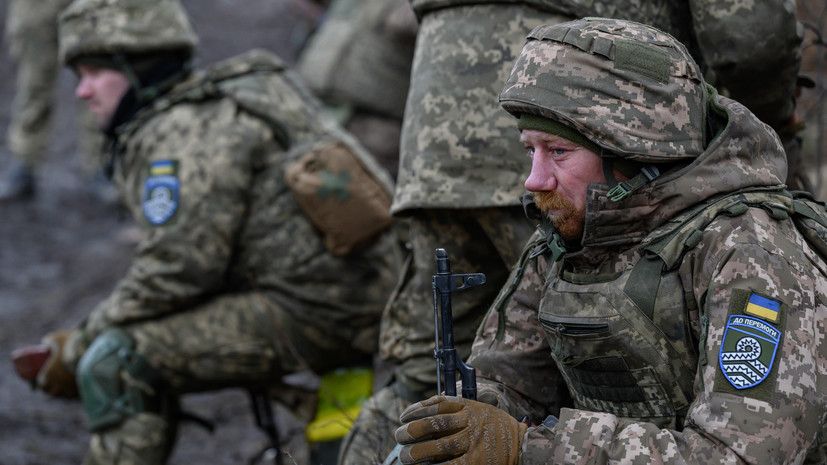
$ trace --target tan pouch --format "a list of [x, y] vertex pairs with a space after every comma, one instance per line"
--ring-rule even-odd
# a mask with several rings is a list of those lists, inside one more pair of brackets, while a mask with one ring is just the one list
[[314, 226], [322, 233], [326, 247], [335, 255], [344, 256], [361, 251], [372, 243], [376, 236], [387, 228], [393, 221], [390, 211], [392, 196], [387, 184], [382, 182], [366, 165], [351, 147], [339, 140], [330, 139], [296, 148], [300, 153], [293, 156], [294, 160], [288, 163], [285, 171], [286, 181], [293, 192], [298, 203]]

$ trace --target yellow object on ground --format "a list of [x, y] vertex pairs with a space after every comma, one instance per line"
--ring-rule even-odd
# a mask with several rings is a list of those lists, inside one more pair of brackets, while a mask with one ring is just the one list
[[372, 392], [373, 372], [370, 367], [356, 367], [354, 368], [340, 368], [324, 374], [321, 379], [316, 417], [305, 429], [306, 439], [311, 443], [326, 442], [343, 438], [348, 432], [359, 412], [362, 405], [370, 396]]

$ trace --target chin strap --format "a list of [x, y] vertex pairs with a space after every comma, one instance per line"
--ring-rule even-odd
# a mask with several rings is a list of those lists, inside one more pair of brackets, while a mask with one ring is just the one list
[[191, 73], [193, 65], [191, 59], [185, 62], [181, 69], [151, 85], [147, 85], [142, 83], [134, 67], [128, 60], [125, 54], [121, 53], [116, 53], [113, 58], [126, 77], [135, 93], [139, 103], [143, 104], [154, 100], [159, 96], [163, 94], [171, 88], [185, 76]]
[[544, 239], [537, 244], [534, 256], [550, 251], [552, 255], [552, 261], [556, 262], [562, 259], [563, 254], [578, 248], [567, 243], [551, 224], [548, 217], [537, 207], [531, 194], [526, 194], [521, 199], [523, 208], [526, 215], [529, 219], [539, 220], [541, 223], [540, 228], [544, 233]]
[[[632, 178], [627, 181], [618, 182], [614, 174], [615, 163], [617, 159], [614, 155], [603, 152], [601, 153], [603, 173], [611, 187], [607, 195], [610, 201], [617, 202], [629, 196], [631, 193], [655, 179], [661, 174], [660, 169], [654, 165], [643, 165], [635, 175], [627, 174]], [[628, 172], [632, 164], [620, 166]]]
[[653, 165], [646, 165], [641, 168], [640, 172], [628, 181], [624, 181], [617, 184], [607, 193], [607, 197], [614, 202], [620, 201], [628, 196], [637, 189], [652, 181], [661, 174], [659, 169]]

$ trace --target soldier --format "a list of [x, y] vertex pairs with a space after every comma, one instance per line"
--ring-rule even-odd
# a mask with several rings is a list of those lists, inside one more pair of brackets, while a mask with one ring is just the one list
[[[412, 262], [383, 317], [379, 349], [383, 357], [396, 365], [394, 384], [376, 394], [364, 407], [352, 433], [369, 436], [371, 447], [353, 447], [349, 450], [381, 451], [382, 458], [395, 444], [387, 432], [399, 425], [398, 416], [405, 405], [432, 395], [436, 386], [432, 317], [429, 313], [430, 284], [434, 269], [433, 252], [438, 246], [447, 249], [455, 269], [465, 273], [484, 272], [488, 284], [462, 292], [454, 301], [455, 342], [460, 355], [467, 356], [477, 327], [534, 227], [525, 220], [520, 203], [527, 170], [509, 116], [498, 107], [496, 98], [528, 31], [539, 24], [553, 24], [584, 16], [619, 17], [650, 24], [670, 32], [704, 58], [728, 89], [749, 89], [752, 102], [760, 103], [768, 119], [782, 121], [791, 119], [799, 53], [794, 0], [775, 0], [752, 6], [730, 0], [677, 2], [665, 0], [631, 1], [528, 0], [507, 2], [452, 0], [411, 0], [420, 22], [400, 149], [400, 168], [392, 212], [411, 221]], [[365, 457], [357, 457], [347, 465], [365, 463]]]
[[480, 401], [437, 395], [406, 409], [395, 438], [403, 445], [400, 462], [514, 464], [579, 463], [778, 463], [823, 463], [827, 381], [823, 375], [827, 264], [792, 222], [793, 201], [785, 189], [786, 161], [780, 139], [741, 104], [715, 93], [684, 46], [673, 37], [647, 25], [620, 20], [589, 18], [532, 30], [500, 96], [501, 106], [518, 119], [521, 140], [531, 160], [526, 211], [542, 222], [481, 327], [468, 363], [476, 367]]
[[[59, 68], [58, 52], [57, 19], [61, 10], [70, 4], [72, 0], [49, 0], [36, 3], [24, 0], [11, 0], [8, 5], [6, 38], [10, 54], [17, 66], [17, 75], [15, 83], [15, 94], [7, 136], [8, 145], [14, 158], [0, 186], [0, 200], [6, 201], [31, 198], [36, 192], [36, 172], [48, 148], [52, 117], [54, 91]], [[102, 138], [91, 120], [91, 115], [81, 107], [79, 112], [80, 132], [79, 144], [87, 174], [96, 175], [101, 169], [101, 154]]]
[[190, 73], [190, 62], [197, 38], [178, 0], [77, 0], [60, 16], [60, 58], [80, 76], [75, 95], [86, 102], [112, 144], [115, 182], [121, 197], [145, 235], [125, 277], [76, 329], [45, 336], [52, 353], [37, 376], [37, 385], [49, 394], [71, 397], [79, 391], [92, 433], [86, 464], [162, 464], [167, 460], [175, 439], [177, 397], [183, 393], [235, 386], [265, 386], [287, 374], [310, 369], [319, 373], [346, 364], [368, 362], [376, 348], [379, 317], [399, 268], [396, 240], [388, 231], [391, 180], [349, 135], [320, 118], [321, 107], [276, 56], [256, 50], [211, 66], [203, 72]]

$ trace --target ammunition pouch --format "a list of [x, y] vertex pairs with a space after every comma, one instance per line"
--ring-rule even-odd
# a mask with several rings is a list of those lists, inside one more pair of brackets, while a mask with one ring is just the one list
[[335, 256], [345, 256], [358, 253], [373, 244], [377, 236], [390, 226], [393, 221], [390, 212], [392, 197], [391, 181], [384, 180], [379, 167], [371, 164], [370, 157], [363, 153], [357, 146], [346, 141], [327, 138], [321, 141], [296, 146], [288, 156], [289, 161], [285, 173], [286, 181], [307, 218], [322, 235], [327, 249]]
[[119, 424], [127, 418], [139, 413], [147, 411], [155, 397], [156, 389], [161, 381], [160, 374], [146, 362], [145, 358], [134, 351], [134, 342], [128, 333], [121, 329], [108, 329], [99, 335], [92, 343], [79, 362], [77, 373], [78, 386], [90, 429], [97, 431]]

